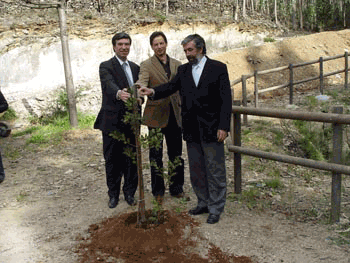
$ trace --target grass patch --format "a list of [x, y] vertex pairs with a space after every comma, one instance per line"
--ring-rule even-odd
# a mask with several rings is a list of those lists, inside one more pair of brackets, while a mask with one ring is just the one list
[[272, 37], [265, 37], [264, 40], [264, 42], [275, 42], [276, 40]]
[[33, 126], [29, 127], [25, 129], [20, 131], [16, 131], [12, 132], [12, 137], [14, 138], [22, 136], [29, 134], [31, 134], [40, 128], [38, 127], [40, 126]]
[[243, 190], [241, 194], [232, 193], [228, 196], [228, 200], [232, 201], [236, 201], [241, 204], [243, 204], [247, 206], [247, 208], [252, 209], [258, 207], [261, 207], [261, 204], [260, 206], [258, 205], [258, 201], [260, 200], [261, 195], [261, 191], [257, 188], [253, 186], [251, 186], [248, 190], [244, 191]]
[[17, 159], [20, 157], [20, 152], [18, 148], [15, 148], [7, 146], [6, 147], [4, 150], [4, 155], [8, 158], [12, 160], [16, 160]]
[[25, 200], [29, 195], [27, 192], [23, 191], [21, 191], [16, 197], [16, 201], [19, 202], [21, 202]]
[[13, 120], [15, 120], [17, 117], [16, 111], [11, 107], [9, 107], [2, 115], [0, 118], [0, 120], [8, 121]]
[[[26, 134], [31, 134], [30, 138], [27, 139], [26, 144], [57, 144], [62, 141], [64, 132], [72, 129], [70, 125], [69, 118], [67, 114], [59, 114], [55, 116], [48, 116], [35, 121], [37, 122], [36, 126], [31, 127], [23, 131], [18, 132], [13, 136], [20, 136]], [[78, 129], [88, 129], [92, 128], [95, 120], [95, 115], [88, 115], [78, 114]]]
[[280, 179], [281, 178], [272, 178], [274, 179], [270, 179], [264, 180], [265, 185], [270, 188], [275, 189], [282, 189], [284, 186]]

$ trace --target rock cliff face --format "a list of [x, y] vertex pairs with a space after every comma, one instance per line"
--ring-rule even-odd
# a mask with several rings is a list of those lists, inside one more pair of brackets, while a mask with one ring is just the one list
[[[315, 60], [319, 58], [343, 54], [345, 49], [350, 45], [350, 31], [327, 32], [287, 38], [293, 34], [282, 28], [277, 28], [265, 21], [249, 21], [250, 23], [237, 23], [223, 16], [215, 23], [202, 14], [209, 8], [213, 8], [212, 17], [217, 13], [212, 5], [201, 9], [198, 2], [188, 0], [186, 6], [181, 6], [171, 11], [167, 21], [163, 22], [161, 1], [156, 1], [156, 10], [151, 6], [148, 12], [146, 6], [142, 7], [142, 1], [118, 1], [118, 5], [106, 5], [107, 1], [100, 0], [100, 4], [105, 6], [99, 11], [96, 7], [97, 1], [68, 1], [68, 9], [67, 13], [70, 42], [73, 48], [83, 50], [86, 41], [96, 41], [95, 51], [84, 52], [83, 58], [77, 67], [73, 79], [86, 68], [94, 78], [85, 82], [75, 83], [77, 91], [81, 89], [84, 95], [80, 109], [96, 112], [99, 106], [99, 96], [100, 90], [96, 65], [91, 65], [87, 62], [90, 55], [96, 57], [106, 52], [108, 58], [113, 54], [108, 46], [112, 35], [121, 30], [129, 32], [136, 39], [142, 34], [147, 35], [156, 30], [161, 30], [169, 34], [176, 34], [180, 35], [185, 32], [209, 32], [206, 38], [206, 42], [213, 42], [213, 35], [226, 34], [226, 39], [213, 45], [221, 48], [219, 52], [210, 51], [208, 55], [227, 64], [231, 81], [258, 70], [268, 69], [287, 65], [291, 63], [298, 63]], [[33, 63], [49, 52], [56, 48], [59, 53], [59, 34], [58, 17], [56, 9], [40, 10], [31, 10], [27, 8], [10, 6], [6, 8], [0, 4], [0, 56], [9, 58], [25, 47], [29, 47], [29, 52], [36, 50], [47, 50], [35, 59], [25, 60], [24, 63]], [[25, 90], [30, 93], [24, 96], [28, 103], [23, 102], [23, 96], [19, 93], [10, 97], [10, 101], [21, 114], [27, 115], [29, 111], [25, 105], [28, 104], [39, 114], [53, 98], [55, 91], [49, 92], [48, 88], [39, 92], [35, 84]], [[259, 80], [259, 88], [269, 87], [287, 82], [289, 78], [288, 71], [263, 76]], [[296, 80], [318, 75], [318, 63], [296, 71], [295, 76]], [[344, 69], [344, 58], [324, 63], [324, 73]], [[327, 78], [327, 83], [344, 83], [344, 73]], [[235, 99], [241, 99], [241, 84], [233, 86]], [[234, 33], [234, 40], [246, 35], [234, 48], [223, 42], [233, 42], [232, 37]], [[317, 87], [318, 81], [302, 84], [298, 88], [310, 88]], [[266, 35], [280, 41], [272, 43], [265, 43], [261, 41]], [[49, 63], [41, 69], [46, 70], [51, 69], [58, 73], [64, 69], [55, 68]], [[249, 79], [247, 83], [248, 93], [252, 94], [254, 84], [253, 79]], [[31, 74], [26, 69], [24, 73], [20, 67], [16, 67], [18, 71], [17, 79], [23, 78], [23, 74]], [[182, 55], [181, 45], [171, 56], [176, 57]], [[4, 82], [5, 75], [1, 75], [1, 86]], [[267, 96], [274, 96], [280, 94], [276, 92]], [[151, 55], [152, 51], [147, 50], [146, 54]], [[106, 45], [101, 45], [100, 41], [105, 41]], [[53, 84], [54, 80], [50, 79], [49, 84]], [[72, 57], [77, 54], [74, 50]], [[184, 57], [177, 57], [184, 61]]]

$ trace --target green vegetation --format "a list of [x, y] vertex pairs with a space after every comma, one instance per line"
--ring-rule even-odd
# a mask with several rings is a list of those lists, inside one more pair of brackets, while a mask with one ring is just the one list
[[157, 13], [156, 11], [155, 16], [158, 22], [163, 23], [165, 22], [166, 18], [167, 17], [158, 12]]
[[5, 155], [6, 157], [12, 159], [10, 160], [15, 160], [19, 158], [20, 156], [20, 152], [18, 148], [14, 148], [12, 147], [6, 146], [4, 150]]
[[[56, 144], [62, 142], [64, 132], [72, 129], [70, 125], [68, 113], [66, 113], [54, 117], [50, 116], [38, 119], [32, 120], [35, 126], [30, 127], [22, 131], [14, 132], [12, 136], [15, 137], [22, 136], [26, 134], [31, 134], [31, 136], [27, 139], [27, 143], [40, 144]], [[78, 114], [78, 119], [79, 123], [78, 125], [78, 129], [87, 129], [92, 127], [95, 120], [95, 116], [89, 115]]]
[[331, 229], [335, 231], [338, 235], [333, 237], [328, 237], [327, 240], [331, 241], [332, 244], [340, 246], [345, 245], [350, 245], [350, 222], [342, 224], [338, 224], [336, 225], [331, 227]]
[[90, 12], [88, 12], [84, 14], [83, 18], [87, 20], [91, 20], [93, 17], [92, 13]]
[[[242, 154], [242, 178], [243, 182], [241, 194], [228, 194], [228, 200], [234, 201], [234, 206], [230, 208], [230, 212], [238, 207], [246, 207], [257, 211], [268, 209], [285, 214], [290, 219], [305, 222], [309, 221], [328, 224], [330, 217], [330, 194], [331, 172], [313, 169], [306, 167], [249, 156]], [[331, 158], [333, 149], [333, 133], [332, 124], [294, 120], [269, 121], [252, 118], [247, 126], [242, 125], [242, 145], [247, 148], [280, 154], [329, 162]], [[321, 101], [315, 95], [302, 98], [297, 105], [302, 110], [309, 112], [332, 112], [332, 106], [341, 104], [344, 108], [344, 113], [350, 113], [350, 91], [341, 87], [334, 90], [324, 90], [330, 98], [325, 101]], [[343, 147], [345, 158], [345, 163], [350, 163], [350, 134], [347, 126], [344, 126], [344, 143]], [[349, 203], [349, 198], [347, 192], [348, 176], [344, 176], [342, 187], [342, 202]], [[344, 229], [333, 241], [338, 244], [348, 244], [349, 237]], [[342, 214], [346, 219], [350, 214], [349, 206], [342, 205]]]
[[18, 202], [24, 201], [29, 195], [27, 192], [23, 191], [22, 191], [17, 195], [16, 200]]
[[264, 42], [275, 42], [275, 39], [272, 37], [265, 37], [264, 40]]
[[17, 117], [16, 111], [11, 107], [9, 107], [2, 115], [0, 118], [0, 120], [8, 121], [13, 120], [15, 120]]
[[[48, 108], [43, 116], [39, 117], [35, 116], [31, 116], [29, 120], [32, 126], [20, 131], [12, 131], [12, 137], [17, 137], [25, 135], [30, 135], [27, 140], [27, 144], [39, 144], [43, 145], [60, 143], [63, 139], [63, 135], [66, 131], [71, 130], [70, 121], [69, 123], [68, 104], [67, 94], [64, 89], [60, 89], [56, 94], [57, 98]], [[87, 129], [92, 127], [95, 120], [95, 115], [90, 115], [78, 113], [78, 119], [79, 123], [78, 125], [78, 129]], [[81, 99], [81, 89], [76, 94], [76, 100]]]
[[276, 177], [277, 178], [264, 180], [265, 185], [270, 188], [275, 189], [280, 189], [284, 187], [283, 183], [281, 182], [280, 178]]

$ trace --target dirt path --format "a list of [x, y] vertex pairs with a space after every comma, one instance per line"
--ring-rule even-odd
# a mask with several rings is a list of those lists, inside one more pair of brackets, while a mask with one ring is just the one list
[[[29, 145], [25, 147], [25, 137], [1, 139], [1, 147], [7, 154], [3, 157], [7, 178], [0, 186], [0, 263], [45, 262], [55, 263], [68, 262], [77, 262], [76, 246], [83, 237], [87, 237], [89, 226], [106, 218], [138, 209], [130, 207], [122, 200], [116, 209], [108, 209], [101, 139], [101, 135], [96, 130], [68, 132], [63, 143], [49, 148]], [[206, 216], [197, 216], [200, 231], [207, 240], [220, 247], [223, 251], [251, 257], [258, 262], [332, 262], [349, 263], [349, 248], [332, 245], [329, 239], [333, 234], [326, 226], [307, 223], [297, 223], [287, 219], [283, 214], [268, 210], [261, 212], [243, 207], [236, 202], [228, 201], [225, 212], [219, 224], [209, 225], [205, 223]], [[189, 184], [188, 166], [186, 160], [186, 182], [185, 191], [192, 197], [190, 202], [183, 204], [166, 195], [165, 207], [169, 209], [176, 207], [185, 211], [196, 204], [195, 197]], [[145, 171], [146, 206], [151, 209], [150, 178], [149, 171]], [[228, 159], [227, 164], [229, 182], [232, 182], [232, 161]], [[233, 191], [230, 184], [229, 192]]]

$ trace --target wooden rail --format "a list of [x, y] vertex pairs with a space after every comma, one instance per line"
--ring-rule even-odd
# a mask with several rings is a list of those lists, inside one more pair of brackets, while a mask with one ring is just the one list
[[[331, 222], [339, 222], [340, 216], [341, 194], [341, 174], [350, 175], [350, 166], [341, 165], [342, 155], [343, 135], [342, 125], [346, 124], [350, 124], [350, 115], [342, 115], [343, 111], [342, 107], [334, 107], [333, 113], [315, 113], [284, 110], [260, 109], [252, 107], [248, 107], [232, 106], [233, 117], [231, 139], [233, 144], [228, 144], [228, 150], [234, 153], [234, 189], [235, 193], [241, 193], [242, 176], [241, 172], [242, 168], [241, 154], [242, 154], [298, 165], [323, 170], [332, 171], [331, 213]], [[241, 146], [241, 114], [278, 118], [333, 123], [333, 159], [331, 163], [313, 160], [257, 150], [244, 147]], [[240, 104], [236, 100], [233, 105]]]
[[[345, 73], [344, 82], [344, 87], [348, 88], [349, 63], [348, 50], [343, 55], [339, 55], [327, 57], [320, 57], [319, 59], [301, 63], [295, 64], [288, 64], [290, 65], [271, 69], [259, 71], [254, 71], [254, 73], [243, 75], [239, 78], [235, 80], [231, 81], [231, 87], [240, 83], [242, 83], [242, 102], [243, 106], [247, 107], [248, 96], [246, 88], [246, 83], [247, 79], [254, 77], [254, 103], [255, 107], [258, 107], [259, 94], [276, 90], [287, 87], [289, 87], [289, 104], [293, 104], [293, 87], [296, 85], [307, 82], [319, 79], [320, 81], [320, 94], [323, 94], [324, 86], [324, 78], [337, 74], [341, 73]], [[278, 72], [285, 70], [289, 70], [289, 82], [279, 85], [259, 90], [258, 85], [259, 76], [272, 73]], [[305, 66], [311, 65], [314, 64], [319, 64], [319, 75], [311, 77], [298, 81], [294, 81], [294, 69]], [[324, 62], [343, 58], [345, 61], [344, 65], [344, 69], [338, 70], [332, 72], [324, 73], [323, 70]], [[244, 122], [246, 125], [246, 116]]]

